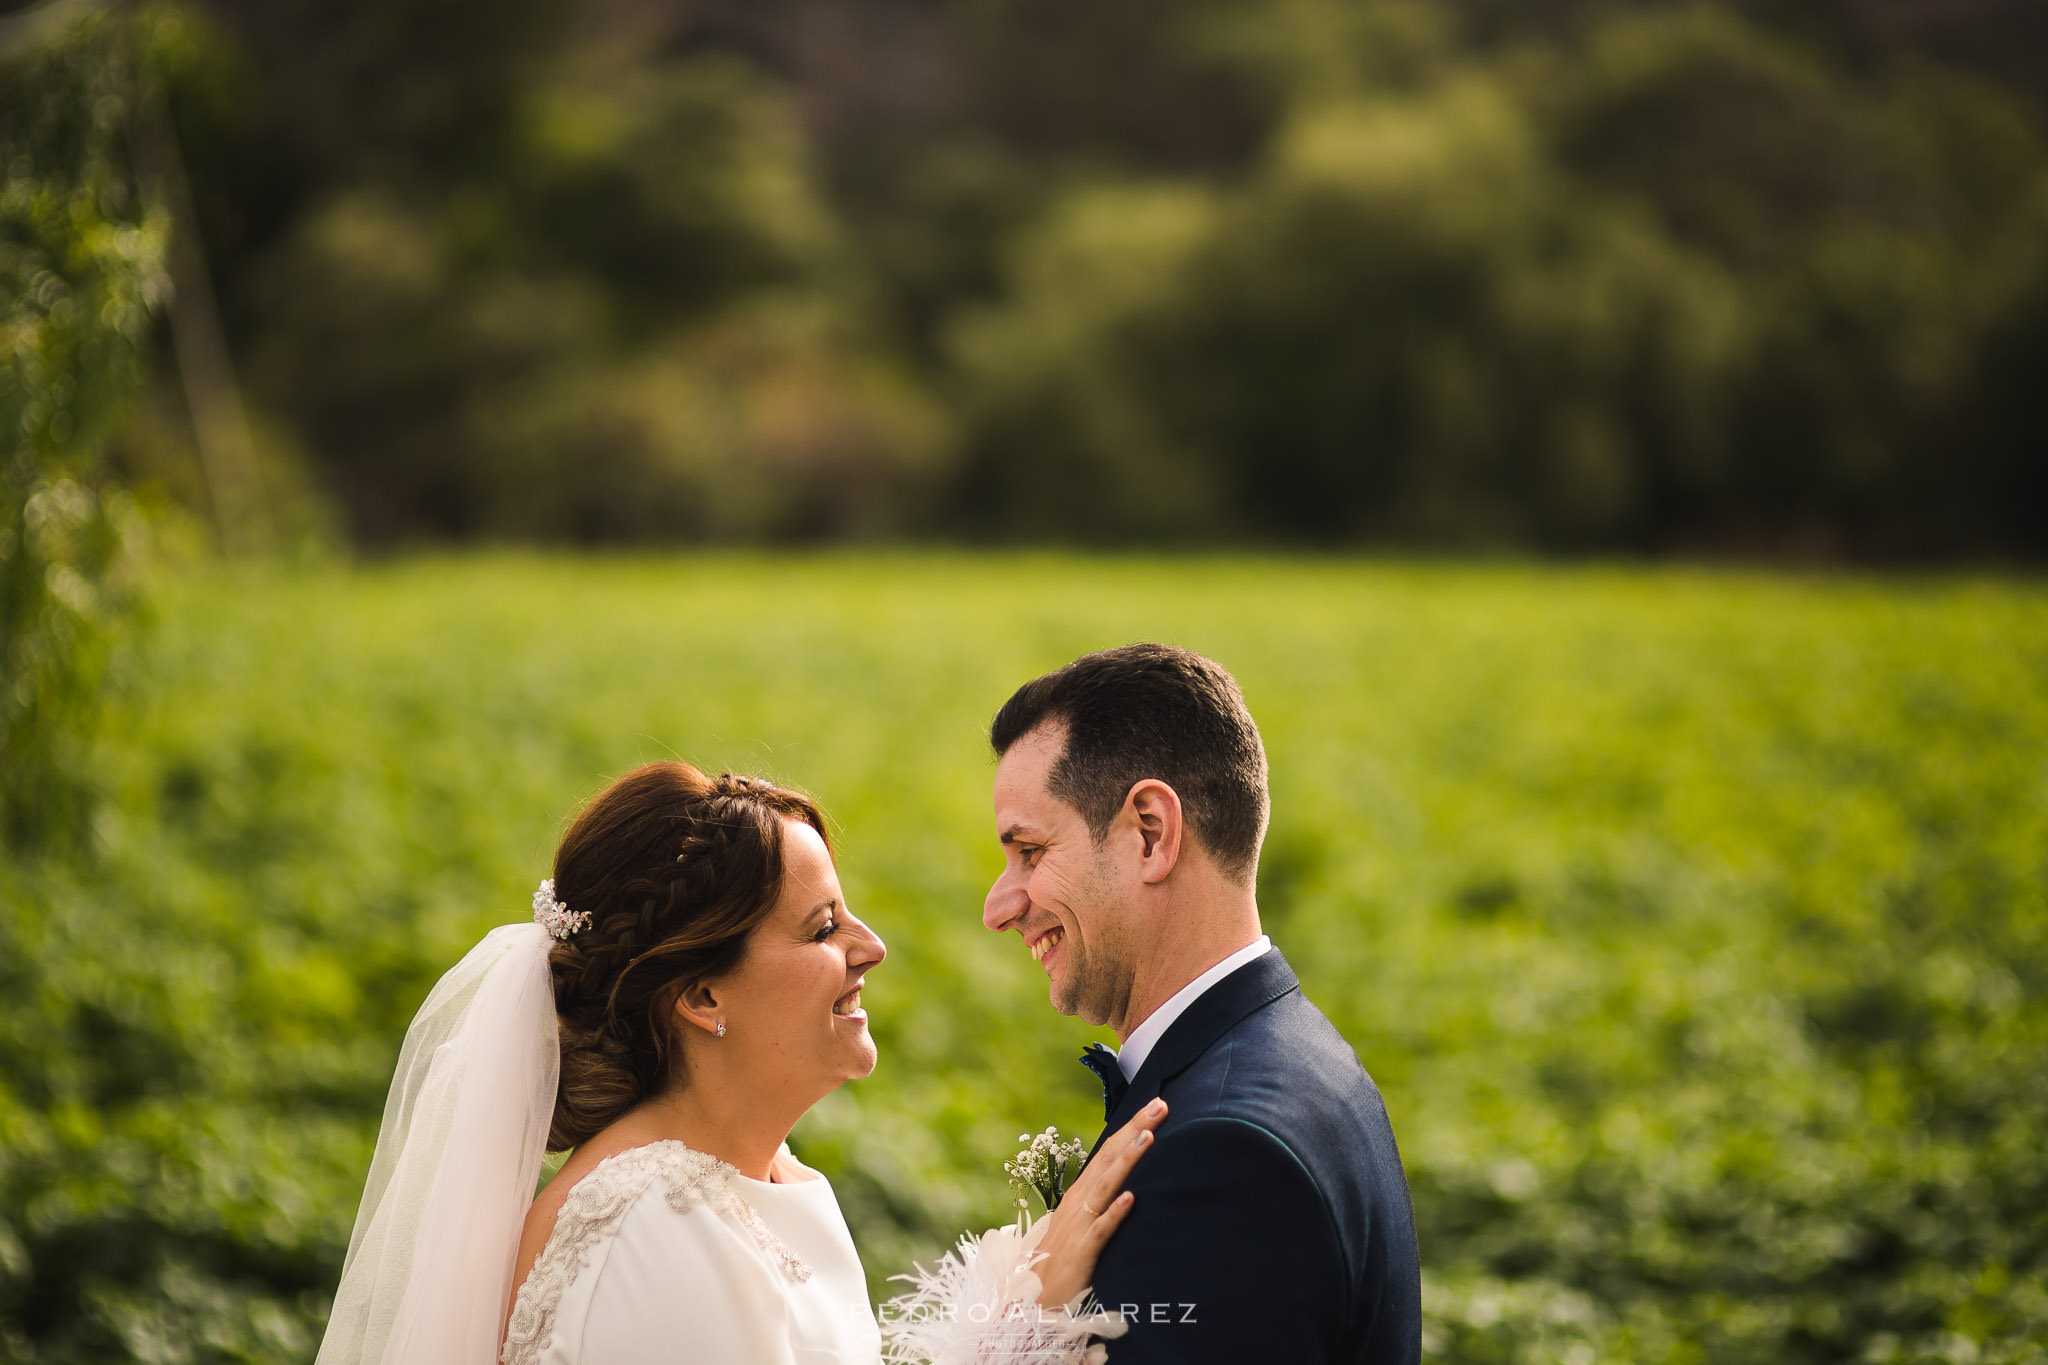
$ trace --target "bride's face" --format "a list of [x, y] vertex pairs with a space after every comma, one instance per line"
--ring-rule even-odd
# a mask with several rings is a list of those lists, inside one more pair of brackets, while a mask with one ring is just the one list
[[859, 996], [864, 974], [885, 958], [884, 942], [848, 910], [829, 851], [819, 833], [800, 821], [784, 822], [784, 877], [778, 902], [750, 936], [740, 967], [723, 982], [727, 1036], [717, 1045], [745, 1054], [751, 1073], [805, 1107], [846, 1080], [868, 1075], [878, 1059]]

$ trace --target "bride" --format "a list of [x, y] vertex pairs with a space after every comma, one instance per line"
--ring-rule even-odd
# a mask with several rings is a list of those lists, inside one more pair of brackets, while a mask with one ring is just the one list
[[[877, 1056], [860, 1002], [863, 981], [887, 950], [844, 903], [820, 812], [806, 796], [764, 781], [665, 761], [632, 771], [591, 800], [571, 826], [535, 899], [534, 922], [496, 928], [437, 984], [407, 1033], [318, 1365], [662, 1365], [877, 1365], [884, 1348], [854, 1245], [828, 1182], [793, 1158], [785, 1140], [796, 1119], [842, 1082], [870, 1074]], [[891, 1316], [888, 1359], [1057, 1365], [1104, 1358], [1091, 1338], [1120, 1335], [1121, 1319], [1081, 1308], [1098, 1253], [1132, 1206], [1122, 1182], [1164, 1114], [1160, 1107], [1109, 1140], [1056, 1210], [1029, 1228], [996, 1229], [949, 1256]], [[544, 1151], [572, 1151], [558, 1174], [534, 1197]]]

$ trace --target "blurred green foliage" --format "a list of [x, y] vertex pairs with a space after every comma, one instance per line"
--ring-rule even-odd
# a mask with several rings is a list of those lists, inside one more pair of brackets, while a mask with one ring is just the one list
[[[169, 95], [229, 328], [274, 465], [310, 464], [359, 541], [679, 542], [903, 538], [1432, 545], [1889, 557], [2040, 554], [2048, 421], [2034, 387], [2048, 355], [2048, 75], [2032, 0], [1908, 8], [1872, 0], [1590, 5], [1571, 0], [1150, 0], [1111, 7], [1060, 0], [850, 5], [841, 0], [714, 0], [693, 4], [372, 0], [342, 8], [265, 0], [188, 0]], [[123, 443], [128, 469], [175, 486], [179, 457], [143, 434]]]
[[366, 535], [382, 538], [417, 531], [586, 540], [789, 537], [897, 529], [899, 519], [870, 525], [931, 467], [937, 433], [929, 399], [891, 369], [845, 302], [837, 227], [805, 174], [801, 130], [761, 79], [729, 60], [558, 74], [517, 109], [518, 174], [491, 182], [404, 192], [375, 182], [335, 192], [304, 214], [254, 286], [274, 326], [253, 353], [252, 380], [338, 456], [331, 470]]
[[[1979, 411], [2019, 409], [1987, 355], [2010, 310], [2038, 310], [2048, 238], [2048, 153], [2019, 106], [1952, 76], [1913, 68], [1857, 82], [1710, 7], [1614, 17], [1571, 45], [1519, 48], [1480, 60], [1458, 49], [1440, 6], [1298, 4], [1299, 30], [1257, 34], [1295, 97], [1249, 171], [1228, 183], [1112, 181], [1071, 194], [1022, 236], [1004, 296], [968, 318], [957, 335], [969, 395], [964, 440], [970, 480], [995, 529], [1170, 536], [1244, 532], [1338, 542], [1729, 548], [1820, 538], [1895, 554], [1940, 544], [2028, 542], [2041, 447], [2019, 431], [1984, 432]], [[1071, 490], [1092, 482], [1105, 497], [1077, 512]]]
[[128, 156], [128, 133], [152, 82], [152, 15], [16, 17], [0, 39], [0, 335], [0, 847], [28, 848], [81, 836], [89, 819], [90, 795], [80, 777], [102, 682], [131, 599], [143, 520], [135, 500], [105, 480], [100, 457], [142, 379], [154, 309], [165, 297], [164, 216], [140, 191]]
[[1275, 816], [1260, 876], [1265, 924], [1385, 1089], [1417, 1198], [1431, 1359], [1453, 1362], [2025, 1362], [2048, 1348], [2048, 866], [2048, 601], [2038, 585], [1227, 560], [947, 556], [570, 560], [501, 557], [409, 561], [370, 572], [225, 570], [166, 584], [144, 662], [149, 683], [114, 700], [92, 756], [93, 780], [108, 793], [96, 856], [16, 859], [0, 890], [0, 1354], [29, 1362], [308, 1360], [341, 1259], [401, 1031], [435, 977], [490, 925], [519, 918], [576, 801], [634, 762], [674, 754], [805, 784], [836, 819], [847, 893], [892, 948], [868, 989], [881, 1069], [830, 1097], [797, 1130], [800, 1153], [832, 1175], [875, 1282], [1007, 1209], [1000, 1166], [1021, 1130], [1095, 1131], [1094, 1081], [1073, 1059], [1090, 1031], [1052, 1014], [1027, 953], [979, 928], [979, 902], [998, 864], [987, 807], [986, 719], [1017, 682], [1093, 646], [1158, 637], [1210, 652], [1237, 672], [1271, 750]]

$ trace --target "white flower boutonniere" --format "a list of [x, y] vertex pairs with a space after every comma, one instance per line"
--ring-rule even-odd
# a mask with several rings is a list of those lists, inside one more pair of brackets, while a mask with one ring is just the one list
[[1063, 1141], [1055, 1127], [1049, 1126], [1039, 1135], [1020, 1134], [1018, 1140], [1027, 1145], [1003, 1165], [1009, 1182], [1018, 1192], [1017, 1206], [1028, 1210], [1027, 1194], [1036, 1194], [1047, 1213], [1056, 1208], [1087, 1157], [1087, 1147], [1077, 1139]]

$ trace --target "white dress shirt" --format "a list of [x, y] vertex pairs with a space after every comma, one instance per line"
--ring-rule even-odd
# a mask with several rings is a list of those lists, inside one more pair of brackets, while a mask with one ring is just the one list
[[1242, 966], [1265, 954], [1272, 946], [1269, 936], [1262, 934], [1254, 942], [1231, 954], [1191, 981], [1132, 1030], [1117, 1053], [1118, 1066], [1127, 1081], [1134, 1077], [1159, 1039], [1179, 1016], [1212, 986]]

